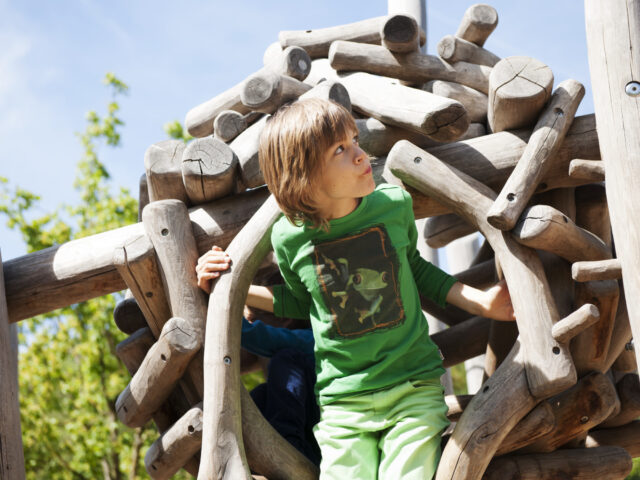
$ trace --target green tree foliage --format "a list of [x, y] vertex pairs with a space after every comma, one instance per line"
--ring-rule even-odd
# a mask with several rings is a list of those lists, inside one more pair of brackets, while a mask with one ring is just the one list
[[[20, 406], [27, 479], [103, 479], [107, 480], [148, 478], [144, 468], [143, 455], [158, 433], [151, 424], [139, 429], [130, 429], [117, 421], [114, 406], [117, 397], [131, 378], [115, 355], [115, 347], [125, 336], [113, 323], [113, 309], [122, 294], [114, 294], [73, 305], [51, 313], [20, 322]], [[126, 94], [128, 87], [111, 73], [103, 80], [114, 94], [104, 117], [93, 111], [88, 112], [86, 130], [78, 135], [84, 149], [74, 184], [82, 199], [77, 206], [64, 206], [33, 219], [33, 208], [38, 205], [39, 197], [20, 188], [11, 188], [7, 179], [0, 179], [0, 212], [6, 216], [8, 226], [20, 232], [30, 252], [81, 237], [117, 228], [137, 221], [137, 200], [124, 188], [113, 194], [109, 187], [109, 176], [106, 166], [97, 158], [100, 146], [118, 147], [120, 140], [119, 128], [124, 125], [118, 114], [117, 96]]]

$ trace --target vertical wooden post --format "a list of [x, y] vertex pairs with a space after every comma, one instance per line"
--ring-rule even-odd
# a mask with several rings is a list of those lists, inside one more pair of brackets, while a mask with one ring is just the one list
[[630, 324], [634, 338], [640, 338], [640, 250], [637, 245], [637, 240], [640, 236], [640, 220], [636, 215], [640, 194], [640, 168], [636, 163], [640, 154], [640, 65], [636, 52], [640, 46], [640, 0], [585, 0], [585, 13], [588, 53], [599, 142], [607, 177], [606, 188], [617, 255], [621, 262]]
[[20, 413], [18, 397], [18, 378], [16, 350], [12, 346], [10, 327], [5, 295], [4, 279], [1, 254], [0, 255], [0, 479], [5, 480], [17, 480], [25, 478], [25, 470], [20, 421]]

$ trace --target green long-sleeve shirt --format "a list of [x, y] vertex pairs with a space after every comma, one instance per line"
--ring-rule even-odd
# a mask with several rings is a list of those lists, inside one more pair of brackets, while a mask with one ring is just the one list
[[274, 309], [277, 315], [298, 318], [310, 318], [314, 334], [317, 377], [316, 387], [320, 404], [326, 404], [345, 396], [377, 390], [410, 379], [438, 378], [443, 372], [439, 351], [429, 337], [428, 326], [420, 307], [419, 292], [444, 305], [447, 292], [457, 280], [420, 257], [416, 248], [417, 234], [410, 195], [397, 186], [381, 185], [371, 194], [363, 198], [359, 206], [347, 216], [330, 221], [330, 231], [292, 225], [284, 216], [277, 221], [272, 231], [272, 243], [286, 285], [274, 288]]

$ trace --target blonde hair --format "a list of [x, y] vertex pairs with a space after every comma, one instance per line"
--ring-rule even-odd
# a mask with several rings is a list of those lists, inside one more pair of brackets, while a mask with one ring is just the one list
[[309, 221], [314, 228], [328, 228], [327, 219], [322, 218], [313, 199], [315, 179], [321, 174], [325, 155], [332, 145], [342, 140], [350, 131], [357, 132], [356, 124], [350, 113], [342, 106], [332, 101], [313, 98], [298, 101], [280, 108], [268, 121], [260, 137], [259, 156], [260, 166], [268, 187], [285, 215], [293, 224], [300, 225]]

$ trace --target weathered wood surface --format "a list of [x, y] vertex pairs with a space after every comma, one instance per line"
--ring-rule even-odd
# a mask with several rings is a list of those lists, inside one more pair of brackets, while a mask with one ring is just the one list
[[605, 180], [605, 173], [604, 164], [602, 161], [598, 161], [579, 159], [575, 159], [570, 162], [569, 169], [569, 175], [574, 178], [584, 179], [593, 182], [600, 182]]
[[513, 228], [549, 167], [555, 152], [560, 146], [573, 121], [578, 106], [584, 95], [585, 90], [583, 85], [574, 80], [566, 80], [558, 85], [541, 114], [535, 126], [524, 153], [487, 214], [488, 222], [495, 227], [505, 231]]
[[447, 414], [447, 418], [452, 422], [457, 421], [465, 409], [472, 399], [474, 395], [445, 395], [445, 402], [448, 408]]
[[[477, 226], [480, 231], [492, 246], [503, 270], [510, 292], [520, 334], [525, 350], [527, 377], [532, 394], [539, 398], [545, 398], [565, 389], [576, 381], [576, 372], [567, 347], [558, 343], [551, 335], [551, 328], [559, 318], [541, 263], [534, 251], [517, 243], [514, 239], [488, 224], [485, 216], [495, 197], [495, 192], [464, 173], [440, 161], [435, 157], [405, 141], [397, 143], [389, 154], [387, 161], [393, 174], [406, 183], [448, 205], [454, 212]], [[530, 302], [532, 296], [539, 301]]]
[[607, 198], [604, 184], [595, 184], [591, 183], [576, 188], [575, 192], [576, 212], [576, 225], [589, 231], [595, 235], [608, 245], [612, 246], [612, 240], [611, 229]]
[[544, 106], [550, 98], [553, 85], [553, 75], [550, 69], [538, 60], [522, 56], [516, 56], [503, 59], [494, 66], [490, 75], [489, 82], [488, 123], [492, 132], [497, 132], [526, 127], [535, 124]]
[[431, 338], [438, 347], [442, 354], [443, 358], [443, 364], [445, 368], [458, 364], [483, 353], [486, 347], [489, 332], [490, 320], [482, 317], [473, 317], [467, 320], [438, 332], [431, 335]]
[[552, 328], [552, 335], [559, 343], [566, 343], [590, 326], [600, 320], [600, 314], [596, 306], [591, 304], [584, 304], [577, 310], [557, 323]]
[[18, 364], [17, 349], [13, 348], [11, 329], [6, 302], [2, 259], [0, 254], [0, 385], [3, 385], [0, 389], [0, 478], [8, 480], [18, 480], [25, 479], [25, 467], [20, 420], [20, 411], [18, 395]]
[[356, 71], [385, 76], [418, 84], [435, 79], [453, 81], [475, 89], [486, 94], [489, 90], [489, 80], [491, 72], [491, 67], [463, 62], [458, 62], [452, 65], [436, 56], [423, 54], [418, 51], [397, 55], [382, 46], [343, 41], [337, 41], [332, 44], [329, 50], [329, 62], [332, 68], [338, 71]]
[[164, 324], [171, 316], [171, 312], [162, 281], [156, 254], [150, 239], [141, 231], [140, 234], [129, 239], [119, 247], [115, 248], [113, 255], [113, 264], [130, 290], [145, 318], [147, 323], [155, 338], [158, 338]]
[[611, 249], [600, 238], [588, 231], [579, 227], [565, 215], [554, 208], [547, 205], [534, 205], [523, 212], [514, 229], [510, 232], [519, 243], [533, 248], [551, 252], [571, 262], [591, 260], [599, 260], [611, 258]]
[[426, 38], [427, 25], [426, 4], [423, 0], [387, 0], [387, 11], [389, 16], [399, 14], [412, 16], [415, 19], [420, 29], [420, 35], [419, 48], [423, 53], [427, 51]]
[[437, 95], [453, 99], [459, 101], [466, 108], [470, 122], [478, 122], [485, 123], [487, 115], [488, 99], [486, 94], [472, 88], [466, 86], [459, 83], [441, 80], [433, 80], [425, 84], [423, 88]]
[[292, 31], [281, 31], [279, 34], [280, 47], [285, 48], [292, 45], [300, 46], [305, 49], [312, 59], [318, 58], [327, 57], [331, 43], [338, 40], [346, 40], [363, 43], [373, 43], [380, 44], [381, 39], [380, 34], [381, 27], [387, 19], [386, 15], [352, 23], [320, 29]]
[[462, 414], [443, 452], [436, 476], [436, 480], [454, 479], [459, 480], [471, 480], [480, 479], [491, 458], [509, 432], [535, 405], [536, 401], [530, 393], [524, 368], [523, 351], [518, 341], [510, 354], [492, 377], [487, 380], [483, 387], [473, 398]]
[[351, 100], [348, 91], [340, 81], [328, 79], [318, 84], [300, 96], [300, 99], [315, 98], [319, 98], [327, 100], [331, 100], [344, 106], [348, 111], [352, 110]]
[[144, 162], [147, 179], [149, 195], [149, 200], [153, 201], [172, 198], [180, 200], [188, 204], [189, 200], [183, 183], [181, 166], [182, 162], [182, 157], [185, 147], [185, 142], [178, 140], [166, 140], [154, 144], [147, 148], [144, 158]]
[[238, 160], [232, 149], [222, 141], [212, 137], [194, 139], [188, 144], [183, 153], [181, 165], [182, 178], [186, 192], [191, 204], [199, 205], [233, 193], [236, 183]]
[[[116, 354], [123, 363], [132, 376], [136, 373], [150, 348], [155, 344], [156, 339], [149, 328], [144, 328], [139, 330], [116, 346]], [[182, 391], [176, 389], [170, 395], [169, 400], [153, 413], [153, 419], [158, 430], [161, 434], [165, 432], [171, 427], [175, 420], [181, 417], [190, 407], [188, 402]], [[194, 476], [197, 475], [198, 463], [195, 458], [192, 458], [183, 465], [184, 469]]]
[[119, 420], [126, 425], [133, 428], [140, 427], [147, 423], [152, 416], [167, 399], [181, 377], [194, 354], [200, 349], [203, 337], [196, 335], [203, 332], [196, 331], [185, 319], [174, 317], [166, 323], [158, 340], [147, 353], [144, 360], [130, 382], [122, 393], [118, 396], [115, 407]]
[[635, 353], [635, 348], [633, 348], [633, 343], [628, 343], [626, 347], [620, 354], [612, 366], [612, 370], [616, 372], [616, 374], [625, 373], [632, 373], [638, 371], [638, 367], [636, 362]]
[[456, 32], [455, 36], [474, 43], [479, 46], [483, 46], [486, 40], [496, 27], [498, 23], [498, 15], [496, 10], [489, 5], [483, 4], [474, 4], [467, 9]]
[[599, 133], [599, 140], [607, 177], [606, 188], [612, 227], [616, 243], [616, 256], [621, 260], [629, 318], [634, 337], [640, 338], [640, 250], [637, 245], [640, 234], [640, 220], [636, 214], [640, 182], [640, 172], [636, 160], [640, 154], [640, 138], [637, 134], [640, 129], [640, 65], [637, 61], [637, 51], [640, 46], [640, 3], [636, 0], [609, 2], [601, 0], [590, 0], [585, 3], [585, 12], [588, 54], [594, 97], [594, 104]]
[[147, 326], [147, 321], [139, 305], [134, 297], [130, 297], [124, 299], [118, 303], [114, 309], [113, 315], [116, 326], [124, 333], [131, 334], [138, 330]]
[[575, 281], [580, 282], [603, 280], [613, 280], [622, 278], [621, 265], [619, 259], [607, 259], [609, 260], [575, 262], [572, 266], [572, 277]]
[[640, 415], [640, 383], [637, 373], [628, 373], [616, 384], [616, 388], [620, 402], [620, 412], [616, 415], [609, 418], [602, 422], [601, 426], [605, 428], [619, 427], [637, 419]]
[[571, 350], [577, 371], [580, 376], [590, 371], [606, 372], [605, 363], [607, 358], [619, 303], [620, 291], [617, 281], [607, 280], [603, 281], [576, 283], [575, 304], [593, 303], [598, 309], [600, 313], [600, 320], [573, 339], [571, 343]]
[[273, 72], [265, 69], [254, 74], [247, 78], [244, 83], [240, 94], [242, 103], [253, 111], [258, 111], [264, 113], [273, 113], [283, 104], [297, 98], [312, 87], [294, 78]]
[[250, 112], [250, 109], [243, 105], [240, 98], [240, 94], [244, 83], [240, 83], [219, 94], [207, 101], [191, 109], [186, 115], [184, 124], [189, 134], [197, 138], [207, 136], [213, 134], [213, 121], [220, 112], [226, 110], [234, 110], [244, 114]]
[[627, 347], [632, 338], [631, 328], [629, 322], [624, 289], [620, 287], [619, 294], [619, 299], [617, 311], [615, 315], [613, 330], [609, 344], [609, 349], [603, 367], [605, 371], [610, 369], [616, 360]]
[[609, 378], [600, 373], [594, 372], [578, 380], [578, 384], [546, 401], [551, 405], [555, 418], [555, 428], [541, 438], [523, 448], [522, 452], [532, 453], [549, 452], [555, 450], [580, 434], [586, 432], [606, 419], [615, 410], [620, 408], [620, 404], [615, 387]]
[[635, 420], [621, 427], [602, 429], [598, 429], [590, 431], [585, 444], [586, 448], [591, 448], [608, 445], [621, 447], [625, 449], [632, 458], [640, 457], [640, 420]]
[[533, 454], [501, 457], [494, 460], [489, 467], [485, 476], [485, 480], [548, 480], [569, 479], [592, 480], [622, 480], [629, 474], [632, 468], [631, 458], [624, 449], [608, 446], [586, 449], [570, 449], [544, 454]]
[[407, 53], [419, 50], [420, 36], [420, 28], [416, 19], [412, 16], [401, 14], [395, 14], [388, 17], [382, 26], [380, 32], [381, 44], [391, 52], [400, 53]]
[[293, 45], [280, 50], [277, 54], [271, 54], [264, 63], [265, 67], [270, 70], [293, 78], [301, 81], [306, 78], [311, 68], [311, 59], [306, 51], [302, 47]]
[[155, 480], [165, 480], [170, 478], [195, 455], [199, 452], [201, 446], [202, 426], [202, 405], [198, 404], [191, 409], [177, 421], [154, 442], [148, 449], [144, 460], [146, 469], [150, 477]]
[[254, 188], [266, 184], [259, 165], [258, 156], [259, 142], [260, 136], [268, 120], [269, 116], [265, 116], [248, 128], [229, 144], [238, 159], [241, 180], [243, 185], [247, 188]]
[[[262, 260], [270, 249], [270, 228], [281, 212], [272, 196], [260, 209], [236, 237], [226, 250], [232, 260], [231, 268], [218, 278], [209, 299], [205, 345], [205, 355], [202, 452], [198, 479], [227, 478], [232, 479], [251, 478], [243, 441], [242, 384], [240, 378], [240, 352], [241, 318], [248, 288]], [[271, 458], [265, 469], [278, 467], [282, 478], [313, 478], [317, 472], [309, 460], [299, 454], [286, 464], [278, 458]], [[287, 442], [276, 435], [271, 441], [277, 441], [280, 448]], [[256, 468], [256, 472], [269, 476], [269, 472]], [[262, 444], [268, 450], [276, 446]]]
[[496, 452], [495, 457], [509, 453], [525, 446], [533, 442], [542, 437], [554, 429], [556, 425], [556, 419], [552, 407], [548, 402], [544, 401], [539, 404], [517, 423], [505, 438]]
[[474, 43], [453, 35], [446, 35], [437, 43], [437, 51], [439, 56], [450, 64], [460, 61], [492, 67], [500, 61], [500, 57]]
[[248, 126], [245, 115], [233, 110], [224, 110], [217, 115], [214, 121], [214, 137], [223, 142], [228, 143], [245, 130]]
[[428, 218], [424, 226], [424, 237], [428, 245], [432, 248], [440, 248], [446, 246], [452, 241], [475, 232], [477, 229], [472, 225], [454, 214], [446, 214]]

